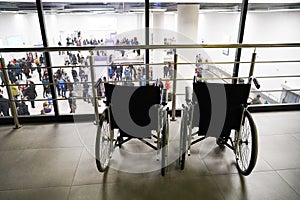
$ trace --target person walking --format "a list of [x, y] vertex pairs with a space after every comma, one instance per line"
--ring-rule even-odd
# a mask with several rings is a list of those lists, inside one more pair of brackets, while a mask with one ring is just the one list
[[9, 116], [9, 112], [10, 104], [9, 100], [3, 97], [3, 92], [0, 88], [0, 116]]
[[35, 87], [34, 82], [30, 81], [29, 86], [26, 88], [24, 96], [28, 98], [27, 99], [31, 102], [31, 107], [34, 108], [35, 108], [35, 103], [34, 99], [35, 100], [37, 96], [37, 93]]
[[61, 96], [64, 98], [66, 98], [66, 83], [64, 79], [63, 78], [62, 76], [59, 81], [59, 86], [61, 90]]
[[30, 113], [28, 109], [28, 105], [26, 105], [26, 98], [22, 98], [20, 102], [17, 103], [17, 111], [18, 115], [30, 115]]
[[77, 109], [75, 94], [73, 90], [72, 92], [70, 92], [68, 100], [69, 105], [70, 109], [70, 113], [75, 113], [76, 107]]
[[88, 90], [89, 86], [87, 80], [84, 80], [82, 88], [83, 92], [82, 96], [84, 101], [88, 101], [89, 100], [88, 95]]

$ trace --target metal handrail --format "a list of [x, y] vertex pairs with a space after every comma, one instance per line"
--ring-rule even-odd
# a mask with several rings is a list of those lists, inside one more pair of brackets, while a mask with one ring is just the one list
[[[204, 65], [219, 64], [237, 64], [235, 63], [244, 64], [249, 64], [252, 62], [250, 61], [245, 61], [233, 62], [235, 61], [229, 62], [214, 62], [210, 61], [212, 62], [177, 62], [178, 67], [179, 66], [186, 65], [193, 65], [200, 64]], [[272, 61], [266, 60], [268, 61], [257, 61], [254, 63], [258, 64], [277, 63], [300, 63], [300, 60], [284, 60]], [[69, 64], [71, 65], [61, 65], [51, 66], [51, 68], [70, 68], [74, 67], [76, 68], [81, 67], [85, 67], [85, 65], [83, 66], [76, 64], [78, 65]], [[149, 64], [146, 65], [152, 66], [159, 66], [167, 64], [165, 63], [149, 63]], [[106, 67], [110, 65], [108, 64], [99, 64], [95, 65], [92, 66], [97, 67]], [[147, 64], [142, 63], [138, 65], [145, 65]], [[45, 68], [50, 68], [48, 67], [41, 67], [42, 69]], [[4, 70], [10, 70], [6, 68], [5, 68]], [[35, 66], [34, 68], [36, 68]]]
[[115, 46], [83, 46], [77, 47], [79, 46], [57, 47], [16, 47], [0, 48], [0, 52], [4, 53], [5, 52], [23, 52], [30, 51], [28, 52], [34, 51], [39, 52], [48, 51], [46, 52], [61, 51], [75, 51], [79, 50], [83, 51], [87, 50], [117, 50], [122, 49], [122, 50], [126, 49], [130, 50], [139, 49], [175, 49], [208, 48], [267, 48], [290, 47], [300, 47], [300, 43], [280, 43], [264, 44], [258, 43], [260, 44], [187, 44], [165, 45], [137, 45], [131, 46], [133, 45]]
[[[276, 90], [249, 90], [254, 93], [263, 92], [281, 92], [284, 90], [278, 90], [280, 89]], [[299, 89], [286, 89], [283, 91], [300, 91], [300, 87]], [[185, 95], [185, 93], [176, 93], [175, 95], [177, 96], [178, 94], [178, 96], [183, 95]]]
[[[29, 51], [42, 52], [67, 51], [102, 50], [138, 49], [167, 49], [174, 48], [172, 49], [197, 48], [254, 48], [293, 47], [300, 47], [300, 43], [282, 43], [278, 44], [201, 44], [189, 45], [185, 44], [181, 45], [148, 45], [126, 46], [99, 46], [63, 47], [37, 47], [15, 48], [0, 48], [0, 53], [11, 52], [25, 52]], [[209, 65], [214, 64], [231, 64], [238, 63], [249, 64], [249, 63], [253, 64], [254, 62], [245, 61], [233, 62], [213, 62], [202, 62], [197, 64]], [[300, 60], [276, 60], [274, 61], [256, 61], [255, 64], [262, 63], [295, 63], [300, 62]], [[246, 79], [250, 77], [215, 77], [213, 78], [200, 78], [200, 80], [221, 80], [225, 81], [228, 79], [237, 79], [241, 78]], [[281, 75], [277, 76], [261, 76], [255, 78], [283, 78], [300, 77], [300, 75]], [[62, 68], [81, 67], [78, 65], [71, 65], [67, 66], [48, 66], [44, 68]], [[283, 91], [275, 88], [274, 90], [258, 90], [260, 91], [250, 90], [253, 92], [281, 92]], [[196, 63], [183, 62], [181, 63], [174, 61], [176, 65], [195, 65]], [[175, 78], [175, 80], [170, 80], [175, 82], [186, 80], [194, 80], [190, 78]], [[153, 63], [148, 65], [163, 65], [166, 63]], [[290, 89], [284, 91], [300, 91], [300, 89]], [[107, 65], [91, 65], [94, 67], [109, 66]], [[93, 94], [95, 102], [97, 97], [93, 89], [94, 95]], [[66, 100], [64, 99], [54, 98], [53, 101], [60, 100]], [[44, 101], [48, 99], [36, 99], [36, 101]], [[54, 85], [57, 83], [46, 83], [49, 85]], [[184, 95], [179, 93], [173, 95], [175, 100], [175, 95]], [[120, 82], [130, 82], [128, 81], [117, 81]], [[95, 83], [95, 80], [92, 80], [92, 83]], [[12, 86], [10, 83], [6, 86]], [[79, 96], [75, 99], [81, 99]], [[134, 82], [140, 82], [139, 80], [137, 81], [131, 81]], [[173, 106], [172, 111], [174, 110], [175, 106]], [[5, 72], [7, 68], [3, 68]], [[44, 85], [42, 84], [34, 84], [37, 85]], [[92, 63], [90, 58], [90, 64]], [[146, 65], [141, 63], [140, 65]], [[24, 83], [19, 85], [25, 85]], [[162, 80], [167, 80], [166, 78]], [[98, 112], [95, 110], [96, 114]]]

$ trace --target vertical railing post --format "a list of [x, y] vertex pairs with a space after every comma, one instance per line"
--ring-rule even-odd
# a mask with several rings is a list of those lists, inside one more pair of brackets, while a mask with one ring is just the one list
[[174, 65], [173, 80], [173, 85], [172, 100], [172, 116], [171, 121], [175, 121], [176, 119], [175, 120], [176, 112], [176, 86], [177, 80], [176, 82], [177, 76], [177, 62], [178, 56], [175, 50], [174, 59]]
[[9, 98], [10, 103], [11, 113], [13, 117], [15, 126], [15, 127], [13, 128], [18, 129], [22, 127], [22, 125], [20, 125], [18, 118], [17, 110], [15, 101], [14, 100], [13, 102], [14, 98], [12, 94], [11, 87], [9, 85], [9, 79], [7, 70], [9, 69], [5, 66], [4, 58], [0, 58], [1, 60], [2, 70], [6, 87], [8, 96]]
[[94, 64], [94, 57], [92, 54], [90, 57], [90, 63], [91, 77], [92, 85], [93, 99], [92, 99], [94, 106], [95, 117], [96, 125], [100, 124], [99, 123], [99, 117], [98, 102], [97, 98], [98, 98], [97, 94], [95, 90], [95, 81]]
[[[145, 3], [145, 38], [146, 46], [149, 46], [149, 35], [150, 15], [149, 11], [150, 5], [149, 0], [146, 0]], [[145, 51], [145, 60], [146, 76], [146, 85], [149, 85], [149, 71], [150, 55], [149, 48], [146, 48]]]
[[[242, 3], [241, 8], [242, 6], [241, 11], [240, 18], [238, 36], [238, 44], [242, 44], [243, 42], [244, 33], [245, 29], [246, 20], [248, 8], [248, 0], [243, 0]], [[239, 69], [241, 56], [242, 48], [237, 48], [236, 51], [235, 58], [235, 62], [233, 70], [233, 75], [232, 75], [234, 79], [232, 79], [232, 83], [235, 84], [237, 84], [237, 78], [239, 73]]]

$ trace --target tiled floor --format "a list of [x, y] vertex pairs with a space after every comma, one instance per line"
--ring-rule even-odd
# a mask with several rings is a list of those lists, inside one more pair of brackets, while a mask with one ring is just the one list
[[[132, 141], [124, 145], [122, 151], [115, 150], [112, 160], [112, 166], [107, 173], [99, 173], [96, 168], [94, 157], [94, 147], [96, 128], [92, 123], [56, 124], [24, 124], [23, 128], [15, 130], [10, 126], [0, 126], [0, 199], [40, 200], [81, 199], [135, 200], [146, 199], [226, 199], [230, 200], [251, 199], [255, 200], [259, 199], [282, 200], [300, 199], [300, 112], [282, 112], [254, 113], [253, 116], [259, 131], [259, 158], [254, 172], [246, 178], [237, 173], [233, 152], [229, 149], [221, 150], [216, 146], [214, 138], [208, 138], [202, 142], [195, 145], [186, 161], [186, 167], [183, 172], [178, 168], [176, 160], [176, 153], [178, 149], [178, 135], [179, 119], [171, 124], [170, 166], [165, 177], [160, 176], [159, 170], [143, 173], [129, 173], [124, 171], [131, 171], [128, 167], [133, 166], [132, 171], [139, 170], [150, 171], [158, 166], [154, 153], [145, 146], [137, 141]], [[146, 159], [133, 165], [129, 161], [142, 153]]]

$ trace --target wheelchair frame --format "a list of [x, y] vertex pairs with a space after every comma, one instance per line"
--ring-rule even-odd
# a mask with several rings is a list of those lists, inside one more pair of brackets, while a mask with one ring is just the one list
[[[255, 166], [257, 158], [258, 151], [257, 130], [255, 123], [250, 113], [247, 108], [249, 103], [245, 103], [241, 105], [241, 116], [240, 123], [238, 128], [229, 127], [230, 130], [234, 130], [235, 132], [233, 137], [231, 137], [231, 134], [225, 134], [221, 133], [220, 137], [217, 138], [217, 144], [222, 148], [227, 147], [231, 149], [235, 154], [237, 166], [238, 171], [242, 174], [246, 176], [250, 174]], [[186, 100], [186, 105], [183, 105], [183, 113], [181, 121], [180, 138], [179, 163], [181, 170], [185, 168], [186, 151], [189, 156], [191, 147], [191, 146], [205, 139], [207, 135], [202, 133], [201, 134], [197, 131], [193, 133], [192, 129], [198, 126], [193, 126], [193, 120], [195, 108], [197, 105], [196, 103], [187, 97]], [[250, 89], [251, 85], [252, 77], [248, 79], [250, 83], [247, 99], [249, 98]], [[257, 83], [256, 79], [254, 82], [257, 87], [261, 87], [255, 83]], [[218, 83], [206, 83], [209, 84], [220, 84]], [[227, 113], [225, 117], [233, 117], [231, 116], [227, 116]], [[196, 140], [193, 138], [199, 136]], [[223, 130], [226, 123], [224, 122]]]
[[[161, 175], [164, 176], [167, 169], [168, 147], [169, 129], [169, 125], [168, 108], [166, 107], [166, 103], [161, 101], [161, 104], [155, 104], [155, 109], [157, 109], [158, 119], [156, 131], [157, 135], [151, 133], [151, 138], [153, 138], [157, 141], [156, 145], [146, 140], [150, 138], [142, 138], [136, 137], [129, 135], [131, 133], [124, 133], [118, 126], [114, 121], [114, 118], [111, 111], [112, 107], [111, 102], [106, 102], [106, 108], [100, 117], [97, 130], [96, 143], [95, 150], [97, 170], [101, 172], [105, 172], [109, 166], [109, 163], [113, 153], [114, 149], [118, 147], [121, 148], [123, 144], [133, 139], [137, 139], [153, 149], [157, 151], [157, 156], [161, 152]], [[117, 129], [119, 134], [115, 136], [114, 130]], [[110, 87], [106, 88], [106, 92], [110, 93], [113, 91], [108, 91]], [[133, 87], [131, 86], [117, 86], [120, 87]]]

